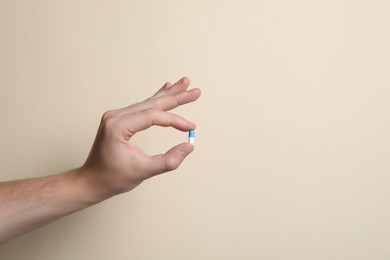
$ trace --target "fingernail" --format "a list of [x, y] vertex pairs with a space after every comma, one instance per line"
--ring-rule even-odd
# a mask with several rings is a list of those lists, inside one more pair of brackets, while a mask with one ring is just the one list
[[191, 128], [194, 129], [196, 128], [196, 126], [193, 122], [186, 120], [188, 119], [183, 118], [183, 122], [188, 125], [191, 125]]
[[191, 122], [187, 121], [189, 124], [190, 126], [191, 124], [191, 129], [195, 129], [196, 128], [196, 124], [195, 124]]

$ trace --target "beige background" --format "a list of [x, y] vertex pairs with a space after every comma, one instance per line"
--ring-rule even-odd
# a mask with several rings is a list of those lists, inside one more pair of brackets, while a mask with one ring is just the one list
[[[389, 0], [319, 1], [300, 0], [182, 1], [75, 1], [30, 1], [0, 0], [0, 173], [3, 180], [51, 174], [81, 165], [87, 156], [102, 113], [146, 98], [166, 81], [174, 81], [183, 76], [191, 77], [193, 86], [204, 90], [200, 101], [175, 111], [197, 123], [196, 152], [189, 157], [178, 171], [148, 181], [132, 192], [112, 199], [63, 219], [1, 246], [0, 259], [14, 260], [69, 259], [205, 260], [300, 259], [390, 259], [390, 253], [390, 134], [390, 4]], [[170, 129], [154, 128], [137, 136], [135, 141], [151, 153], [160, 152], [177, 143], [186, 140], [186, 134]]]

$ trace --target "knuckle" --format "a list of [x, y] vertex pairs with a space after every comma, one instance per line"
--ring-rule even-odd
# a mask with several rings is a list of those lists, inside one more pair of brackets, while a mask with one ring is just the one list
[[157, 99], [153, 101], [153, 107], [164, 109], [169, 109], [174, 108], [178, 106], [180, 102], [179, 103], [178, 99], [176, 95], [168, 95], [170, 96], [165, 96]]
[[105, 121], [111, 118], [115, 115], [117, 110], [115, 109], [111, 109], [113, 110], [109, 110], [103, 113], [102, 120], [103, 121]]
[[156, 109], [152, 108], [148, 108], [144, 110], [143, 109], [143, 114], [144, 112], [145, 116], [149, 118], [149, 117], [153, 117], [156, 112]]
[[105, 116], [107, 117], [104, 117], [101, 123], [100, 127], [103, 134], [107, 136], [112, 134], [113, 133], [115, 128], [116, 128], [116, 121], [114, 117], [110, 116]]
[[166, 101], [166, 103], [167, 103], [169, 107], [175, 107], [179, 106], [180, 102], [179, 103], [178, 95], [173, 95], [169, 97], [168, 97]]
[[143, 110], [145, 111], [144, 112], [148, 114], [152, 113], [156, 110], [153, 108], [147, 108]]
[[180, 163], [179, 161], [174, 158], [170, 157], [167, 157], [165, 161], [165, 167], [166, 171], [171, 171], [175, 170], [179, 167]]

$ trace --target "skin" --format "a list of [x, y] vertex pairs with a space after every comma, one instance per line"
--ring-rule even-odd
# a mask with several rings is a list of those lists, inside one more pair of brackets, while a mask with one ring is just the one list
[[141, 102], [119, 109], [111, 110], [104, 113], [93, 145], [89, 155], [84, 165], [78, 168], [54, 175], [29, 179], [0, 182], [0, 244], [47, 224], [57, 219], [100, 202], [116, 195], [130, 191], [147, 179], [157, 175], [177, 169], [185, 158], [194, 150], [193, 144], [184, 143], [175, 146], [165, 153], [151, 156], [145, 154], [142, 149], [131, 142], [132, 136], [154, 125], [175, 128], [181, 131], [188, 131], [196, 127], [194, 123], [190, 122], [178, 115], [168, 112], [170, 110], [197, 100], [202, 93], [197, 88], [188, 90], [190, 82], [188, 78], [183, 78], [174, 84], [166, 83], [151, 97]]

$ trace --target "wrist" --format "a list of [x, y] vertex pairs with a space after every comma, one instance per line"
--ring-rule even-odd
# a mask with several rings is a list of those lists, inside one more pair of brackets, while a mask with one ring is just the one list
[[118, 194], [111, 191], [107, 186], [103, 180], [97, 176], [98, 174], [94, 171], [85, 167], [80, 167], [73, 170], [72, 171], [74, 175], [75, 180], [81, 188], [83, 192], [83, 197], [91, 204], [95, 204], [114, 196]]
[[109, 198], [120, 194], [125, 193], [133, 189], [143, 181], [135, 181], [130, 178], [125, 178], [119, 174], [115, 174], [109, 171], [105, 171], [89, 165], [85, 165], [81, 167], [74, 170], [76, 177], [81, 184], [85, 192], [85, 196], [95, 203], [105, 200]]

